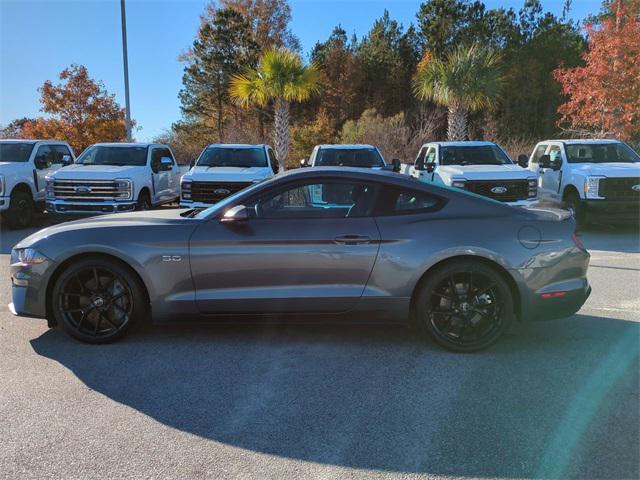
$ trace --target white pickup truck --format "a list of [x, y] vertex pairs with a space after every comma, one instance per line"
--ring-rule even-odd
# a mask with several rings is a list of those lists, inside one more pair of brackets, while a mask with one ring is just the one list
[[4, 221], [12, 228], [25, 228], [31, 224], [35, 210], [44, 208], [46, 177], [58, 169], [73, 162], [75, 157], [71, 148], [66, 142], [50, 140], [0, 140], [0, 209]]
[[179, 196], [179, 186], [180, 178], [186, 169], [177, 165], [170, 149], [167, 145], [148, 143], [106, 143], [91, 145], [80, 155], [74, 164], [53, 173], [47, 177], [46, 196], [46, 208], [50, 213], [61, 214], [92, 214], [115, 213], [136, 210], [144, 210], [177, 200]]
[[203, 150], [197, 160], [193, 162], [192, 168], [182, 177], [181, 186], [180, 206], [187, 208], [205, 208], [246, 187], [275, 175], [281, 170], [273, 149], [269, 145], [227, 144], [210, 144]]
[[309, 159], [301, 161], [301, 167], [337, 166], [391, 170], [398, 172], [400, 169], [400, 160], [394, 159], [391, 165], [387, 164], [378, 148], [372, 145], [362, 144], [324, 144], [315, 146]]
[[529, 158], [528, 167], [529, 171], [539, 176], [539, 189], [541, 201], [559, 206], [564, 206], [573, 212], [578, 224], [586, 224], [596, 216], [613, 223], [637, 222], [640, 217], [640, 156], [627, 145], [615, 140], [596, 140], [574, 139], [572, 140], [549, 140], [538, 143]]
[[434, 142], [423, 145], [408, 172], [411, 176], [422, 182], [449, 186], [459, 188], [515, 206], [529, 206], [536, 202], [537, 194], [537, 176], [532, 172], [513, 163], [504, 151], [497, 145], [491, 142], [479, 141], [461, 141], [459, 142]]

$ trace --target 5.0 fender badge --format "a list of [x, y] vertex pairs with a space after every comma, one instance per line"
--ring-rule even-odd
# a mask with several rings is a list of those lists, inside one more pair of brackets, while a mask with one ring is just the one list
[[163, 256], [162, 257], [162, 261], [165, 262], [178, 262], [182, 261], [181, 256], [175, 255], [165, 255]]

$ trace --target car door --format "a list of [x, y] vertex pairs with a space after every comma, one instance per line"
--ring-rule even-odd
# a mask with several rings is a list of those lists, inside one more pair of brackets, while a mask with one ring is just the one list
[[379, 230], [370, 214], [378, 186], [350, 180], [320, 180], [297, 181], [282, 187], [275, 187], [245, 203], [250, 216], [245, 222], [225, 223], [216, 218], [209, 220], [195, 231], [190, 243], [190, 259], [198, 309], [205, 314], [222, 313], [335, 313], [347, 311], [355, 306], [362, 294], [376, 259], [380, 241]]
[[546, 152], [550, 157], [551, 162], [552, 161], [559, 159], [561, 163], [560, 169], [556, 170], [552, 168], [540, 168], [540, 179], [539, 181], [540, 197], [549, 199], [558, 200], [560, 196], [560, 187], [562, 167], [564, 164], [562, 157], [562, 147], [557, 144], [551, 144], [548, 148]]
[[156, 204], [168, 200], [170, 188], [169, 190], [170, 175], [171, 171], [163, 169], [161, 162], [161, 158], [165, 155], [165, 148], [157, 147], [153, 147], [151, 150], [151, 159], [150, 163], [152, 172], [152, 184], [153, 194], [152, 203]]
[[44, 200], [44, 195], [46, 184], [46, 177], [54, 172], [62, 166], [62, 157], [57, 154], [52, 146], [47, 144], [42, 144], [37, 149], [35, 153], [33, 162], [34, 166], [34, 180], [36, 192], [36, 200], [40, 201]]

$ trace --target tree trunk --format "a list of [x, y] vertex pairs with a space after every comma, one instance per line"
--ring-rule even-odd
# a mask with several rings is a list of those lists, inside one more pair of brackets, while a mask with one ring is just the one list
[[449, 141], [463, 141], [467, 139], [467, 121], [468, 111], [464, 106], [458, 105], [453, 105], [448, 108], [448, 124], [447, 135]]
[[274, 103], [274, 131], [275, 151], [282, 171], [286, 170], [289, 148], [289, 104], [287, 101], [280, 99], [276, 99]]

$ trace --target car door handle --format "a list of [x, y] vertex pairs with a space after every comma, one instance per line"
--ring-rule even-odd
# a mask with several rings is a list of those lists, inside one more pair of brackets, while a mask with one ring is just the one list
[[371, 237], [363, 235], [347, 234], [348, 235], [341, 235], [334, 238], [334, 241], [336, 244], [349, 245], [366, 244], [371, 242]]

